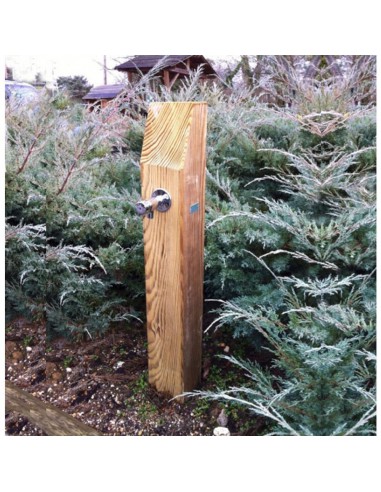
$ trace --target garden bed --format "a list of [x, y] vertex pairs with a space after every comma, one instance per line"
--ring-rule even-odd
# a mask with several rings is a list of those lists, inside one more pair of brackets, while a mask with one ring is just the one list
[[[111, 330], [99, 339], [73, 342], [61, 338], [46, 342], [45, 324], [30, 324], [23, 317], [11, 322], [6, 331], [6, 379], [41, 400], [53, 405], [106, 435], [164, 436], [213, 436], [213, 429], [227, 418], [227, 425], [232, 435], [256, 435], [265, 429], [262, 419], [254, 418], [245, 411], [235, 408], [228, 409], [222, 404], [196, 398], [187, 399], [181, 403], [157, 392], [148, 385], [146, 338], [144, 329], [139, 325]], [[214, 356], [241, 350], [239, 343], [226, 334], [218, 333], [205, 336], [203, 374], [201, 388], [207, 389], [230, 382], [237, 383], [243, 376], [225, 360]], [[41, 436], [45, 433], [33, 425], [24, 417], [11, 411], [6, 417], [6, 434], [11, 435]]]

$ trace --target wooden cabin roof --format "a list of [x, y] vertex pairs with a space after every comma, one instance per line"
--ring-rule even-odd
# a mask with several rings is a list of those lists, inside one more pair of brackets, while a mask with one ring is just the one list
[[141, 72], [145, 73], [157, 65], [160, 60], [162, 60], [161, 67], [162, 69], [166, 69], [180, 65], [184, 65], [186, 60], [190, 59], [190, 67], [192, 70], [196, 69], [199, 65], [203, 64], [204, 74], [207, 75], [216, 75], [216, 73], [211, 65], [203, 55], [136, 55], [131, 59], [115, 67], [116, 70], [127, 72]]
[[108, 99], [112, 99], [118, 96], [122, 92], [125, 87], [125, 84], [116, 84], [112, 85], [105, 85], [94, 87], [81, 99], [86, 100], [93, 100]]

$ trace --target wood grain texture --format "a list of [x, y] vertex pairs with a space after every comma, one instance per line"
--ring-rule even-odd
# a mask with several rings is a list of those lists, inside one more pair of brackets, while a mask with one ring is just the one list
[[172, 207], [165, 213], [154, 212], [154, 219], [144, 218], [144, 240], [145, 260], [149, 381], [157, 390], [174, 396], [195, 388], [199, 382], [201, 370], [201, 359], [204, 255], [204, 211], [205, 205], [206, 127], [207, 103], [155, 103], [150, 106], [143, 146], [141, 163], [142, 177], [142, 195], [145, 200], [155, 188], [164, 188], [172, 197]]
[[102, 434], [71, 416], [56, 408], [52, 405], [45, 403], [19, 388], [8, 381], [5, 381], [5, 402], [6, 412], [14, 411], [19, 413], [28, 419], [32, 424], [37, 426], [50, 436], [100, 436]]

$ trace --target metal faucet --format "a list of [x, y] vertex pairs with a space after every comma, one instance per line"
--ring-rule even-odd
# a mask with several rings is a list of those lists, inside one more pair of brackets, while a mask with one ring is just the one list
[[135, 209], [138, 215], [152, 219], [154, 211], [156, 210], [159, 212], [164, 212], [168, 211], [171, 206], [171, 198], [168, 192], [163, 189], [159, 188], [154, 190], [152, 194], [150, 199], [146, 200], [141, 200], [135, 204]]

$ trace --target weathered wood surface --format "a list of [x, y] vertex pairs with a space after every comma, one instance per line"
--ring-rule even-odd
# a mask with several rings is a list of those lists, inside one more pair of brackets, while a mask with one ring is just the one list
[[19, 413], [28, 419], [32, 424], [37, 426], [50, 436], [98, 436], [102, 434], [71, 416], [65, 413], [51, 405], [42, 401], [17, 387], [9, 381], [5, 381], [5, 406], [6, 412], [14, 411]]
[[142, 184], [142, 197], [148, 199], [155, 188], [164, 188], [172, 197], [172, 207], [165, 213], [154, 212], [154, 219], [144, 218], [144, 245], [145, 257], [149, 382], [158, 390], [175, 396], [195, 388], [200, 380], [201, 366], [204, 254], [204, 229], [207, 103], [151, 103], [147, 122], [141, 160]]

